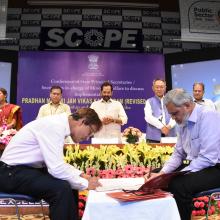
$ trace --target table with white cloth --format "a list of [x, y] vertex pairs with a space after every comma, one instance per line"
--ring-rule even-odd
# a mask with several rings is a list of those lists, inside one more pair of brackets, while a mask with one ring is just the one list
[[146, 200], [131, 202], [121, 202], [106, 195], [106, 192], [99, 192], [91, 190], [88, 195], [86, 206], [82, 220], [180, 220], [178, 209], [175, 201], [173, 197], [169, 196], [165, 198], [160, 198], [156, 199]]

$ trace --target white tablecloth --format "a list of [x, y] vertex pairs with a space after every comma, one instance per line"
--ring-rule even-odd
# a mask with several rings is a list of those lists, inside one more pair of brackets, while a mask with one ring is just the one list
[[179, 214], [175, 200], [171, 197], [157, 199], [151, 200], [147, 200], [135, 202], [119, 202], [111, 197], [107, 196], [105, 192], [97, 192], [92, 190], [89, 193], [84, 214], [82, 220], [180, 220]]

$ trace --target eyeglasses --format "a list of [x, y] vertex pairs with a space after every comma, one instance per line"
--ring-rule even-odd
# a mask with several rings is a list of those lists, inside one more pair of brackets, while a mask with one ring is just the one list
[[96, 132], [93, 128], [92, 125], [88, 125], [90, 129], [90, 132], [88, 138], [92, 137], [92, 135], [93, 137]]

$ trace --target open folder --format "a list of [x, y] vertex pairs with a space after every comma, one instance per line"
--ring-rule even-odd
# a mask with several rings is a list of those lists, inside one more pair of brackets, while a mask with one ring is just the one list
[[131, 201], [147, 200], [150, 199], [162, 198], [173, 195], [168, 192], [162, 190], [167, 188], [169, 183], [172, 178], [176, 176], [183, 175], [189, 172], [190, 171], [179, 171], [177, 172], [172, 172], [167, 174], [163, 174], [154, 178], [153, 178], [142, 185], [139, 189], [135, 190], [125, 190], [121, 192], [117, 192], [107, 193], [107, 195], [120, 201], [126, 202]]
[[183, 175], [189, 172], [190, 171], [175, 171], [177, 172], [165, 173], [160, 175], [153, 178], [142, 185], [137, 191], [143, 191], [145, 192], [149, 190], [150, 189], [165, 189], [167, 188], [169, 183], [172, 178], [176, 176]]

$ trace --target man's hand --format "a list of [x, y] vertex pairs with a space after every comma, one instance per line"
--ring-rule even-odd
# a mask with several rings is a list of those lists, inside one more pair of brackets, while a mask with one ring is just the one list
[[114, 119], [112, 117], [108, 116], [109, 117], [105, 117], [102, 119], [102, 123], [105, 125], [107, 125], [114, 122]]
[[170, 129], [168, 127], [164, 126], [165, 127], [161, 128], [161, 131], [166, 137], [169, 133]]
[[81, 173], [80, 177], [81, 176], [83, 178], [87, 179], [89, 182], [89, 180], [91, 177], [91, 176], [84, 173]]
[[93, 190], [97, 188], [95, 187], [102, 186], [101, 182], [100, 184], [98, 180], [100, 179], [97, 177], [92, 177], [87, 181], [89, 182], [88, 186], [88, 190]]
[[148, 174], [144, 175], [145, 182], [147, 182], [152, 179], [163, 174], [164, 174], [164, 172], [161, 172], [157, 173], [151, 173], [150, 178]]

